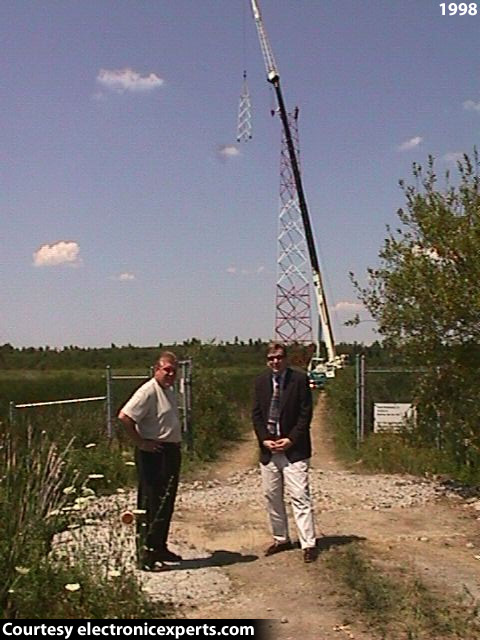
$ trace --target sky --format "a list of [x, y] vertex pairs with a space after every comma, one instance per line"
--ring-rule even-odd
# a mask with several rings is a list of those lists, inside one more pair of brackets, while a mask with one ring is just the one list
[[[0, 59], [2, 131], [0, 151], [0, 344], [49, 347], [170, 344], [195, 337], [203, 340], [266, 339], [273, 337], [277, 270], [281, 121], [270, 114], [275, 98], [268, 81], [248, 0], [4, 0], [0, 4]], [[480, 142], [479, 14], [443, 15], [440, 3], [435, 0], [259, 0], [265, 26], [276, 59], [287, 109], [298, 107], [302, 175], [336, 341], [370, 342], [378, 336], [351, 283], [349, 272], [365, 283], [367, 267], [374, 267], [389, 225], [396, 225], [398, 208], [405, 203], [398, 179], [411, 180], [413, 162], [425, 163], [429, 154], [435, 155], [438, 172], [455, 169], [455, 160]], [[245, 69], [252, 105], [252, 141], [237, 143], [237, 110]], [[355, 328], [342, 324], [357, 313], [363, 321]]]

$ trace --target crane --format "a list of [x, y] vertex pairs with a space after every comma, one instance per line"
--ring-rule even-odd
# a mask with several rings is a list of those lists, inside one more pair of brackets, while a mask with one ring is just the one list
[[309, 366], [309, 372], [317, 370], [319, 374], [332, 378], [335, 374], [335, 369], [341, 367], [343, 363], [342, 357], [336, 355], [334, 339], [317, 254], [300, 172], [280, 83], [280, 77], [273, 53], [263, 22], [258, 0], [250, 0], [253, 15], [266, 68], [268, 82], [274, 87], [279, 113], [281, 119], [298, 197], [299, 204], [312, 271], [312, 277], [319, 317], [322, 336], [325, 343], [327, 354], [327, 362], [323, 363], [317, 352], [317, 357], [313, 358]]

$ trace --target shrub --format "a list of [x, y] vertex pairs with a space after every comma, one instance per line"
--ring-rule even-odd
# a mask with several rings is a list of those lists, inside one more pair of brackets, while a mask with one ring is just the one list
[[200, 366], [196, 370], [193, 382], [194, 390], [193, 417], [192, 416], [193, 429], [194, 457], [200, 460], [207, 461], [215, 459], [220, 449], [232, 443], [241, 433], [240, 421], [237, 406], [226, 398], [229, 381], [226, 375], [211, 369], [206, 369]]

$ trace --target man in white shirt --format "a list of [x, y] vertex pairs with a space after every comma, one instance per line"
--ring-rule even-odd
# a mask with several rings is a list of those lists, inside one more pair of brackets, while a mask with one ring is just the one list
[[177, 359], [174, 353], [166, 351], [162, 353], [154, 366], [154, 375], [150, 380], [137, 389], [120, 411], [118, 417], [125, 427], [127, 434], [136, 446], [136, 458], [138, 477], [138, 488], [137, 505], [139, 510], [145, 511], [145, 515], [137, 520], [137, 554], [139, 565], [142, 569], [151, 570], [155, 568], [155, 563], [170, 562], [179, 562], [183, 558], [167, 548], [167, 539], [177, 491], [181, 461], [181, 429], [175, 393], [173, 387], [177, 371]]

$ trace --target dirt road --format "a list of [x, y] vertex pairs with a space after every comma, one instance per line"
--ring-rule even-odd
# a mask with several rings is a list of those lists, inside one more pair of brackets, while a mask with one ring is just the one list
[[[271, 619], [275, 639], [325, 640], [347, 638], [366, 640], [375, 637], [340, 604], [336, 586], [325, 567], [325, 559], [330, 550], [357, 540], [367, 540], [370, 549], [385, 559], [421, 576], [422, 580], [447, 592], [462, 592], [466, 587], [473, 597], [480, 600], [480, 540], [477, 504], [452, 495], [445, 496], [442, 488], [429, 481], [401, 476], [363, 475], [344, 469], [334, 457], [326, 420], [324, 400], [319, 399], [312, 426], [315, 453], [312, 462], [312, 486], [315, 499], [319, 557], [315, 564], [304, 565], [299, 548], [266, 559], [261, 552], [270, 542], [256, 462], [256, 447], [253, 437], [245, 440], [199, 479], [181, 489], [172, 534], [173, 546], [189, 558], [181, 568], [147, 577], [148, 589], [159, 597], [169, 594], [180, 615], [190, 618]], [[295, 539], [295, 528], [292, 520], [292, 534]]]

